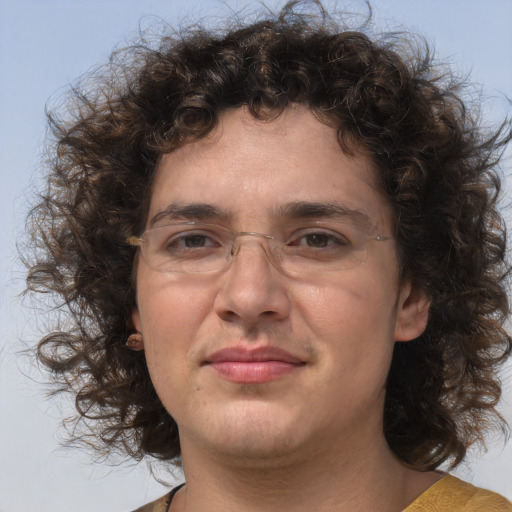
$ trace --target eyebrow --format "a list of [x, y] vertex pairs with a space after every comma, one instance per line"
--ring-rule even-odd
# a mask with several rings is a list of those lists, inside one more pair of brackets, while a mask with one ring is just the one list
[[216, 219], [225, 220], [231, 216], [227, 211], [222, 208], [206, 203], [196, 203], [182, 204], [175, 202], [173, 202], [164, 209], [156, 213], [149, 221], [149, 227], [152, 227], [163, 220], [169, 221], [190, 220], [196, 220], [200, 221]]
[[351, 208], [341, 203], [333, 202], [306, 202], [302, 201], [289, 203], [278, 207], [276, 212], [278, 217], [294, 219], [316, 219], [320, 218], [324, 219], [341, 220], [345, 221], [350, 220], [362, 227], [372, 228], [375, 223], [370, 216], [360, 210]]
[[[362, 227], [372, 228], [374, 224], [370, 216], [361, 211], [336, 202], [315, 202], [299, 201], [276, 206], [273, 212], [273, 216], [278, 219], [288, 219], [292, 220], [313, 219], [351, 220]], [[164, 220], [170, 222], [184, 220], [210, 221], [215, 220], [225, 221], [234, 216], [223, 208], [207, 203], [195, 203], [181, 204], [177, 202], [173, 202], [164, 209], [154, 215], [149, 222], [149, 228]]]

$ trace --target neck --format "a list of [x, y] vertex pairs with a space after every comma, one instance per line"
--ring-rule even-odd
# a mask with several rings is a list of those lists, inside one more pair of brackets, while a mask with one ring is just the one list
[[[172, 512], [239, 512], [275, 512], [285, 510], [289, 512], [304, 512], [314, 510], [320, 512], [365, 512], [377, 510], [384, 512], [397, 512], [403, 509], [440, 476], [430, 473], [421, 473], [408, 469], [398, 461], [382, 438], [365, 447], [356, 447], [347, 442], [340, 447], [330, 446], [324, 450], [311, 450], [263, 459], [247, 459], [216, 454], [196, 453], [193, 445], [183, 444], [183, 459], [187, 485], [177, 494]], [[361, 456], [361, 448], [366, 452]]]

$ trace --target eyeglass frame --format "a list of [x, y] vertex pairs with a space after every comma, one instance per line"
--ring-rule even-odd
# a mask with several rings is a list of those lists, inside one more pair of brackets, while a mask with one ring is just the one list
[[[263, 233], [248, 231], [243, 231], [235, 232], [226, 227], [219, 224], [194, 221], [181, 221], [168, 223], [146, 229], [140, 236], [131, 236], [127, 238], [128, 245], [140, 248], [143, 259], [148, 266], [158, 272], [170, 274], [174, 273], [189, 274], [203, 274], [216, 272], [228, 268], [239, 252], [241, 245], [236, 243], [238, 238], [248, 236], [261, 237], [267, 241], [266, 246], [261, 244], [266, 255], [274, 267], [284, 274], [290, 273], [294, 274], [299, 273], [286, 268], [281, 264], [282, 259], [275, 254], [277, 250], [278, 255], [286, 254], [282, 247], [288, 247], [288, 243], [290, 239], [286, 242], [281, 242], [276, 236]], [[229, 233], [229, 238], [230, 244], [223, 245], [222, 247], [229, 250], [226, 251], [225, 263], [218, 267], [206, 270], [179, 270], [175, 269], [169, 270], [159, 268], [149, 263], [144, 247], [148, 245], [148, 240], [143, 238], [146, 234], [170, 226], [198, 226], [201, 228], [214, 228]], [[326, 269], [328, 268], [321, 269], [325, 271], [348, 270], [360, 266], [366, 261], [367, 249], [367, 243], [372, 240], [380, 242], [387, 241], [394, 239], [395, 237], [391, 235], [366, 235], [364, 238], [364, 257], [354, 265], [345, 267]], [[298, 225], [304, 228], [313, 226], [323, 224], [323, 221], [313, 221]], [[343, 236], [343, 234], [329, 228], [324, 229]], [[342, 222], [338, 221], [337, 224], [350, 225], [350, 222]], [[270, 242], [272, 239], [276, 243], [272, 246]], [[285, 227], [292, 226], [293, 224], [282, 226]]]

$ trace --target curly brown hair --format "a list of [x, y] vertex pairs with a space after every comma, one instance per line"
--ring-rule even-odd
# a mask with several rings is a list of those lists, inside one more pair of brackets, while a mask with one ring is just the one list
[[33, 254], [28, 259], [28, 290], [60, 298], [57, 306], [66, 312], [67, 328], [45, 335], [38, 347], [38, 357], [51, 371], [60, 389], [76, 395], [77, 418], [89, 428], [80, 435], [101, 450], [123, 449], [137, 459], [147, 454], [166, 460], [179, 460], [180, 448], [177, 424], [162, 405], [151, 382], [143, 354], [129, 351], [124, 343], [133, 329], [130, 318], [136, 300], [132, 271], [135, 249], [126, 243], [127, 237], [142, 232], [145, 225], [152, 179], [160, 156], [211, 133], [223, 111], [246, 106], [256, 119], [273, 119], [292, 104], [303, 104], [337, 131], [342, 148], [350, 152], [355, 143], [367, 149], [379, 168], [381, 186], [397, 214], [396, 232], [402, 275], [411, 276], [432, 300], [426, 332], [411, 343], [397, 343], [388, 380], [384, 416], [385, 434], [389, 445], [403, 462], [421, 471], [436, 468], [444, 461], [461, 462], [470, 444], [483, 440], [484, 431], [501, 419], [495, 408], [501, 392], [497, 371], [512, 351], [511, 339], [502, 327], [509, 310], [506, 289], [505, 226], [496, 206], [500, 187], [499, 159], [511, 136], [508, 123], [489, 135], [482, 129], [478, 114], [460, 99], [462, 85], [448, 73], [440, 71], [424, 40], [396, 33], [369, 37], [367, 25], [353, 32], [331, 18], [316, 1], [321, 13], [305, 12], [300, 2], [292, 1], [276, 16], [268, 14], [251, 24], [228, 21], [229, 29], [208, 30], [196, 27], [162, 37], [156, 47], [144, 41], [114, 53], [108, 66], [98, 69], [73, 87], [61, 112], [49, 113], [52, 155], [46, 189], [29, 215]]

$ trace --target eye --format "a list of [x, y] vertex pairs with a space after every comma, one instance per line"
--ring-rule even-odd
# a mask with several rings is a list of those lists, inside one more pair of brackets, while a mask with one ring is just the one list
[[210, 236], [204, 234], [187, 232], [176, 235], [167, 241], [166, 246], [167, 250], [176, 251], [190, 249], [198, 249], [219, 247], [221, 245]]
[[288, 244], [288, 245], [305, 248], [321, 249], [324, 248], [335, 248], [344, 247], [350, 245], [348, 238], [341, 234], [330, 231], [314, 231], [316, 232], [300, 233], [296, 234]]
[[339, 244], [339, 240], [332, 236], [321, 233], [317, 233], [313, 234], [309, 234], [302, 237], [304, 240], [304, 244], [310, 247], [314, 247], [321, 248], [326, 247], [333, 244]]
[[173, 247], [196, 248], [210, 247], [218, 245], [209, 237], [205, 235], [199, 234], [185, 234], [175, 238], [171, 240], [169, 246]]

